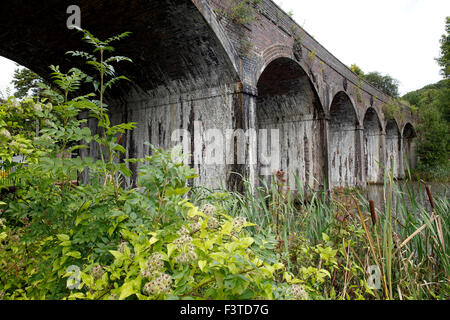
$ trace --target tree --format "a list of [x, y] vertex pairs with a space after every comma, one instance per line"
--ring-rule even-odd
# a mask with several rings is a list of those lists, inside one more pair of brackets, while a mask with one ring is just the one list
[[444, 77], [448, 79], [450, 78], [450, 17], [446, 17], [446, 34], [443, 34], [440, 41], [441, 45], [441, 54], [437, 61], [441, 67], [442, 67], [441, 72]]
[[26, 97], [30, 92], [32, 96], [39, 96], [40, 92], [39, 83], [46, 83], [46, 81], [38, 75], [29, 69], [22, 67], [24, 68], [19, 68], [15, 69], [13, 79], [11, 82], [13, 84], [16, 91], [14, 94], [14, 96], [21, 99]]
[[395, 98], [399, 98], [399, 81], [393, 78], [389, 75], [383, 75], [378, 72], [372, 72], [365, 74], [362, 69], [355, 64], [352, 64], [350, 67], [351, 71], [355, 73], [359, 78], [366, 81], [381, 91], [390, 96]]
[[395, 98], [399, 97], [399, 81], [395, 79], [388, 75], [382, 75], [381, 73], [377, 72], [371, 72], [365, 75], [364, 74], [364, 79], [378, 89], [388, 95]]
[[361, 68], [359, 68], [356, 64], [352, 64], [350, 67], [351, 71], [353, 72], [361, 78], [364, 78], [364, 73]]

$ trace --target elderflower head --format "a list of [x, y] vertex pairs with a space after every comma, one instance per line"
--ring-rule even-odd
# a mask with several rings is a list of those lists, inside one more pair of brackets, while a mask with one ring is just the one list
[[247, 221], [245, 217], [236, 217], [238, 218], [234, 218], [232, 222], [233, 230], [233, 234], [235, 234], [241, 232], [247, 222]]
[[145, 294], [150, 295], [157, 295], [166, 294], [170, 292], [172, 283], [172, 279], [170, 275], [162, 273], [158, 278], [157, 278], [145, 284], [143, 290]]
[[217, 229], [220, 225], [219, 221], [215, 218], [214, 217], [210, 217], [208, 221], [208, 228], [213, 229]]
[[216, 210], [216, 209], [213, 205], [209, 204], [207, 204], [203, 207], [202, 212], [206, 215], [211, 217], [212, 216], [213, 216]]
[[309, 298], [303, 286], [296, 284], [295, 284], [291, 286], [291, 290], [292, 294], [296, 300], [306, 300]]
[[186, 250], [185, 250], [179, 254], [176, 258], [176, 261], [181, 264], [188, 264], [195, 261], [198, 257], [195, 251], [195, 247], [191, 244], [188, 244]]
[[42, 105], [39, 103], [35, 103], [33, 107], [35, 112], [42, 112]]
[[173, 242], [177, 248], [177, 249], [182, 250], [184, 248], [185, 244], [187, 244], [191, 243], [193, 239], [188, 235], [182, 235], [182, 236], [178, 238]]
[[163, 260], [164, 256], [161, 253], [155, 252], [149, 258], [146, 263], [146, 269], [141, 272], [141, 276], [144, 278], [148, 278], [153, 276], [158, 273], [164, 268], [164, 264]]
[[184, 226], [183, 225], [177, 233], [178, 235], [183, 236], [189, 236], [190, 234], [189, 230]]
[[130, 244], [126, 241], [122, 241], [119, 246], [118, 251], [123, 254], [125, 252], [125, 248], [129, 246], [127, 245]]
[[104, 275], [104, 271], [102, 266], [98, 265], [96, 265], [92, 267], [91, 272], [90, 272], [92, 276], [96, 279], [100, 279]]

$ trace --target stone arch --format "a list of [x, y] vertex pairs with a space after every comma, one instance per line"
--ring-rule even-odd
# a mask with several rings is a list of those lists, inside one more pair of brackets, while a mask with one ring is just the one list
[[360, 172], [361, 164], [358, 154], [359, 136], [358, 138], [359, 123], [357, 113], [355, 107], [350, 98], [345, 92], [341, 91], [334, 96], [331, 104], [329, 114], [329, 137], [328, 141], [330, 176], [330, 187], [344, 186], [353, 186], [357, 185]]
[[403, 156], [405, 164], [407, 164], [410, 169], [414, 169], [417, 165], [416, 142], [417, 134], [412, 124], [408, 122], [404, 127], [402, 135], [403, 152]]
[[[323, 108], [316, 92], [307, 74], [297, 62], [288, 58], [282, 57], [276, 59], [269, 63], [260, 76], [257, 84], [258, 94], [256, 108], [257, 127], [259, 132], [258, 157], [259, 171], [261, 178], [269, 180], [278, 169], [287, 173], [289, 178], [289, 186], [293, 191], [296, 186], [296, 176], [302, 184], [307, 185], [317, 190], [323, 187], [326, 180], [327, 172], [325, 141], [325, 120]], [[279, 156], [279, 162], [272, 158], [276, 164], [270, 167], [264, 154], [268, 154], [268, 148], [273, 156]], [[270, 138], [277, 134], [280, 142], [272, 142], [264, 139], [265, 131]]]
[[364, 135], [364, 165], [366, 181], [369, 184], [379, 183], [382, 182], [383, 175], [383, 171], [380, 165], [383, 161], [382, 128], [380, 119], [375, 109], [371, 107], [366, 111], [363, 121]]
[[386, 161], [385, 166], [388, 173], [393, 173], [394, 178], [398, 178], [401, 177], [401, 135], [399, 127], [397, 121], [394, 119], [392, 119], [387, 122], [386, 127]]
[[[218, 22], [212, 9], [206, 1], [141, 0], [110, 2], [97, 2], [81, 0], [76, 3], [82, 8], [82, 27], [102, 39], [127, 31], [131, 32], [130, 37], [114, 44], [119, 54], [131, 58], [134, 62], [120, 64], [116, 70], [118, 74], [123, 74], [132, 79], [132, 83], [122, 82], [111, 90], [107, 97], [112, 122], [138, 122], [138, 127], [121, 141], [127, 150], [126, 157], [142, 157], [150, 151], [144, 144], [145, 140], [163, 148], [169, 148], [179, 143], [172, 141], [172, 133], [179, 129], [189, 131], [193, 140], [195, 122], [200, 121], [203, 130], [213, 129], [234, 129], [236, 125], [237, 93], [241, 91], [236, 84], [240, 82], [237, 55]], [[82, 61], [70, 58], [64, 54], [69, 50], [88, 49], [80, 40], [81, 36], [77, 31], [66, 29], [67, 1], [49, 0], [35, 6], [24, 6], [20, 2], [0, 3], [0, 18], [3, 30], [0, 34], [0, 54], [21, 64], [44, 76], [48, 76], [49, 64], [61, 65], [61, 71], [76, 66], [90, 73], [91, 68]], [[225, 165], [210, 166], [193, 164], [201, 178], [196, 182], [217, 187], [230, 169]], [[200, 141], [186, 152], [198, 155], [205, 164], [205, 158], [201, 153], [206, 137], [202, 135]], [[88, 124], [95, 131], [98, 125], [91, 119]], [[97, 156], [95, 150], [91, 150], [91, 156]]]

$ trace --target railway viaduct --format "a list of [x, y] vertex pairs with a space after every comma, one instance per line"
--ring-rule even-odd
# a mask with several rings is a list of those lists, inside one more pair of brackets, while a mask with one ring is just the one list
[[[382, 181], [385, 170], [392, 170], [396, 178], [403, 179], [406, 165], [415, 166], [414, 139], [416, 135], [412, 111], [405, 107], [393, 116], [389, 111], [390, 98], [359, 78], [296, 23], [271, 0], [169, 0], [75, 1], [47, 0], [36, 3], [20, 0], [13, 0], [0, 3], [0, 55], [15, 61], [44, 76], [48, 74], [50, 64], [59, 64], [64, 68], [75, 64], [64, 52], [80, 48], [80, 34], [66, 27], [68, 5], [77, 4], [81, 10], [81, 26], [101, 38], [126, 31], [133, 32], [130, 37], [117, 44], [118, 54], [130, 57], [134, 64], [122, 65], [117, 71], [133, 80], [131, 84], [123, 83], [109, 94], [108, 101], [113, 122], [137, 122], [139, 126], [122, 141], [127, 150], [126, 157], [140, 157], [150, 152], [144, 141], [166, 149], [180, 143], [191, 147], [192, 156], [188, 162], [198, 170], [200, 177], [196, 183], [213, 187], [225, 182], [230, 188], [239, 184], [241, 174], [256, 183], [261, 177], [267, 179], [278, 170], [287, 171], [292, 188], [295, 177], [316, 189], [340, 186], [361, 186]], [[212, 161], [208, 145], [214, 143], [206, 133], [212, 129], [222, 132], [256, 132], [256, 135], [241, 136], [229, 134], [221, 141], [214, 141], [221, 146], [212, 153], [215, 160], [224, 159], [229, 161]], [[271, 150], [279, 157], [279, 165], [264, 168], [267, 152]], [[280, 142], [276, 146], [262, 138], [276, 131]], [[89, 125], [94, 132], [97, 127], [91, 118]], [[177, 131], [189, 133], [177, 137]], [[89, 152], [95, 154], [93, 147]]]

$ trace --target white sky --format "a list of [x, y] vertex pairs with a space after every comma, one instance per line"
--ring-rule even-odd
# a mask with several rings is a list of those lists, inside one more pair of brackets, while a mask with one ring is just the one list
[[[365, 72], [376, 71], [390, 75], [400, 81], [400, 93], [403, 94], [440, 80], [439, 67], [433, 58], [439, 57], [440, 47], [439, 40], [445, 29], [445, 17], [450, 14], [450, 0], [339, 0], [274, 0], [286, 11], [292, 11], [297, 22], [336, 57], [348, 66], [355, 63]], [[0, 92], [4, 93], [7, 87], [14, 88], [10, 83], [16, 65], [8, 60], [0, 57]]]
[[355, 63], [366, 73], [376, 71], [387, 74], [400, 81], [400, 95], [419, 89], [426, 85], [437, 82], [442, 79], [439, 73], [440, 68], [434, 59], [440, 55], [440, 39], [445, 30], [445, 17], [450, 15], [450, 1], [446, 0], [301, 0], [274, 0], [287, 12], [292, 10], [294, 19], [299, 24], [337, 58], [348, 66]]

